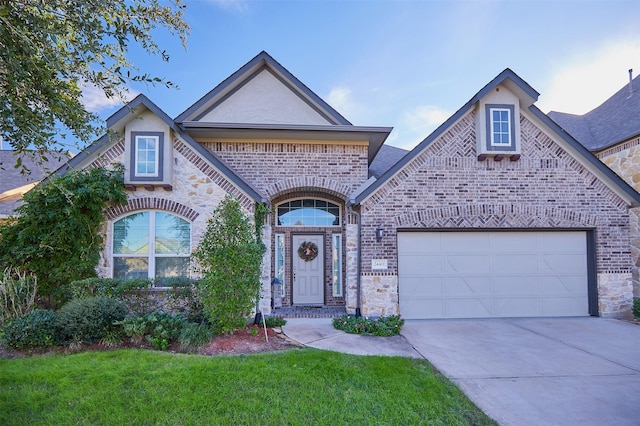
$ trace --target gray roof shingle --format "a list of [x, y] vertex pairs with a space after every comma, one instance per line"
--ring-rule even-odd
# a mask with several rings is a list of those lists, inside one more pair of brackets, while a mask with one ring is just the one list
[[373, 177], [378, 178], [382, 175], [406, 155], [410, 151], [392, 146], [383, 144], [369, 167], [369, 177]]
[[[0, 150], [0, 194], [29, 184], [33, 184], [38, 182], [60, 167], [63, 164], [69, 160], [69, 155], [60, 153], [49, 153], [45, 155], [47, 161], [41, 160], [38, 155], [29, 152], [23, 153], [20, 157], [23, 165], [28, 172], [23, 170], [22, 167], [15, 168], [17, 158], [14, 151], [6, 150]], [[13, 214], [14, 210], [21, 204], [21, 194], [19, 193], [13, 196], [0, 200], [0, 217]]]
[[631, 85], [627, 84], [598, 107], [583, 115], [577, 115], [553, 111], [548, 113], [548, 116], [561, 126], [561, 127], [590, 151], [597, 152], [640, 135], [640, 75], [632, 80]]

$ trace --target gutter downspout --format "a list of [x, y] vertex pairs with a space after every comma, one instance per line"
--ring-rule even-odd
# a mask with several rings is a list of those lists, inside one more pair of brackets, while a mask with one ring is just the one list
[[357, 292], [356, 309], [355, 316], [358, 318], [362, 316], [361, 311], [361, 258], [362, 260], [361, 251], [361, 217], [360, 213], [354, 210], [353, 205], [350, 205], [350, 209], [353, 214], [357, 217], [358, 225], [357, 238], [358, 236], [357, 243]]

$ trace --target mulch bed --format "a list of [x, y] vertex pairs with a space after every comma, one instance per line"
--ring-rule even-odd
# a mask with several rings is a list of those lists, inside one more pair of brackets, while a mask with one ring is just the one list
[[[288, 339], [279, 329], [267, 328], [268, 341], [265, 337], [265, 330], [261, 327], [248, 326], [247, 328], [236, 331], [233, 335], [223, 335], [214, 337], [210, 342], [202, 346], [194, 353], [207, 356], [252, 354], [285, 350], [300, 347], [300, 345]], [[0, 347], [0, 358], [21, 358], [35, 355], [68, 354], [86, 351], [112, 350], [133, 348], [152, 349], [151, 345], [146, 342], [136, 345], [129, 342], [123, 342], [122, 344], [116, 345], [95, 344], [89, 345], [68, 346], [21, 351]], [[168, 352], [180, 352], [177, 344], [170, 347]]]

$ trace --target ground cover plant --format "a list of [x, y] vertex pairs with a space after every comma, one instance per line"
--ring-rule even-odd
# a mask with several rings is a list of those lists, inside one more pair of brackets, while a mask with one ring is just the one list
[[332, 320], [334, 328], [353, 334], [359, 334], [379, 336], [391, 336], [399, 334], [405, 321], [398, 315], [376, 318], [360, 317], [352, 315], [343, 315]]
[[188, 424], [280, 425], [285, 424], [428, 424], [483, 425], [495, 424], [467, 399], [462, 392], [424, 360], [394, 357], [364, 357], [310, 349], [298, 349], [257, 355], [204, 357], [193, 355], [177, 355], [164, 352], [133, 350], [86, 352], [68, 356], [57, 355], [16, 359], [0, 359], [0, 425], [39, 425], [62, 424], [122, 425], [143, 424], [163, 425]]

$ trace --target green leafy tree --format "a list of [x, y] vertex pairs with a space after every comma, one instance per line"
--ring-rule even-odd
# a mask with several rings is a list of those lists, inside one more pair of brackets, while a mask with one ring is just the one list
[[[127, 57], [129, 45], [137, 45], [152, 55], [159, 55], [168, 62], [169, 57], [153, 39], [154, 29], [162, 28], [179, 37], [185, 46], [189, 27], [183, 20], [183, 0], [0, 0], [0, 135], [15, 151], [24, 152], [27, 148], [42, 151], [61, 149], [62, 141], [53, 139], [60, 127], [66, 129], [76, 138], [87, 144], [101, 131], [96, 116], [88, 111], [81, 102], [82, 86], [89, 84], [101, 89], [107, 97], [123, 100], [127, 85], [132, 82], [157, 83], [173, 86], [171, 82], [141, 72]], [[67, 134], [58, 134], [63, 139]]]
[[121, 165], [114, 170], [108, 170], [104, 168], [69, 172], [63, 175], [43, 182], [24, 195], [23, 199], [25, 203], [17, 209], [18, 216], [0, 224], [0, 265], [2, 269], [11, 266], [28, 273], [32, 273], [38, 278], [38, 295], [49, 296], [62, 284], [95, 276], [103, 243], [100, 233], [104, 222], [104, 210], [107, 206], [126, 203], [126, 195], [123, 183], [123, 170]]
[[254, 225], [249, 217], [244, 214], [238, 201], [227, 195], [214, 212], [199, 246], [194, 255], [201, 269], [202, 279], [198, 280], [196, 286], [209, 320], [217, 334], [230, 333], [245, 326], [248, 318], [255, 306], [261, 288], [260, 279], [262, 257], [265, 247], [256, 235]]

